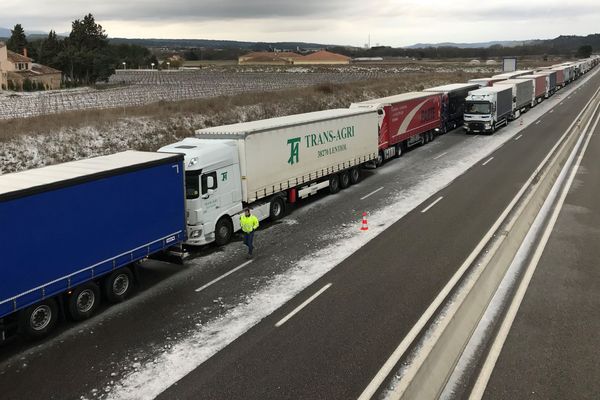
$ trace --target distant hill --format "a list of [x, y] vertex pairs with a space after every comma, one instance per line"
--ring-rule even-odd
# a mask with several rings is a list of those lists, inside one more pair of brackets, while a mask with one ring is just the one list
[[298, 48], [305, 49], [320, 49], [333, 46], [324, 44], [299, 42], [254, 42], [242, 41], [220, 40], [196, 39], [140, 39], [118, 38], [109, 38], [110, 42], [114, 44], [134, 44], [147, 47], [184, 48], [236, 48], [249, 50], [252, 49], [267, 49], [271, 48], [282, 49], [294, 49]]
[[[48, 32], [40, 31], [34, 31], [26, 30], [26, 35], [35, 39], [42, 37], [46, 37], [48, 34]], [[0, 38], [9, 38], [11, 35], [11, 29], [7, 28], [0, 27]]]
[[406, 48], [413, 49], [422, 48], [445, 47], [453, 47], [466, 49], [467, 48], [488, 48], [492, 46], [515, 47], [519, 46], [536, 44], [538, 42], [542, 42], [539, 40], [525, 40], [521, 41], [494, 41], [486, 42], [464, 43], [445, 42], [439, 43], [418, 43], [410, 46], [406, 46]]

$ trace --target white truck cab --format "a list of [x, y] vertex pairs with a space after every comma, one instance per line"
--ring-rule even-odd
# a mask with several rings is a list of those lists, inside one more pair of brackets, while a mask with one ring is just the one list
[[[179, 153], [184, 155], [184, 161], [186, 181], [186, 201], [188, 237], [187, 245], [202, 245], [215, 241], [219, 244], [230, 239], [232, 233], [240, 229], [239, 222], [239, 215], [243, 210], [241, 181], [238, 150], [234, 140], [211, 140], [192, 138], [187, 138], [182, 141], [161, 148], [158, 152]], [[266, 212], [259, 207], [254, 213], [260, 220], [268, 217], [268, 207]], [[231, 218], [222, 219], [225, 215]], [[227, 221], [219, 224], [218, 221]], [[217, 228], [219, 232], [215, 235]]]

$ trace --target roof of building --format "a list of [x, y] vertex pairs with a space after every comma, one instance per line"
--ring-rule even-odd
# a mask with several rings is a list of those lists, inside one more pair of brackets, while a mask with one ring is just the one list
[[32, 63], [31, 68], [31, 69], [34, 73], [41, 74], [59, 74], [63, 72], [61, 71], [48, 66], [36, 63]]
[[325, 50], [321, 50], [302, 57], [302, 60], [311, 61], [349, 61], [351, 58], [343, 55], [330, 52]]
[[17, 62], [30, 62], [33, 60], [32, 59], [23, 55], [16, 53], [12, 51], [8, 50], [7, 52], [7, 56], [8, 60], [14, 63]]

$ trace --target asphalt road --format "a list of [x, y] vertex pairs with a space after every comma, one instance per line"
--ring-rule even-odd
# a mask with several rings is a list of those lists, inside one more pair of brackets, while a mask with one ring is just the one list
[[[444, 286], [600, 84], [600, 76], [596, 75], [578, 91], [557, 103], [555, 109], [508, 140], [504, 145], [390, 227], [369, 243], [166, 391], [161, 398], [245, 399], [292, 398], [350, 398], [358, 396], [439, 291]], [[274, 276], [292, 267], [295, 261], [337, 239], [331, 236], [341, 229], [357, 229], [360, 213], [385, 207], [393, 196], [409, 190], [445, 164], [445, 159], [457, 154], [467, 156], [471, 148], [494, 138], [465, 136], [460, 130], [441, 137], [429, 145], [412, 151], [375, 172], [369, 170], [361, 183], [334, 196], [319, 196], [307, 202], [280, 223], [267, 225], [257, 236], [257, 258], [248, 266], [199, 293], [194, 290], [241, 265], [244, 251], [239, 241], [219, 250], [212, 248], [202, 250], [184, 267], [150, 262], [143, 271], [141, 292], [128, 302], [112, 307], [84, 324], [67, 324], [50, 339], [36, 345], [17, 341], [0, 348], [0, 386], [3, 399], [77, 399], [81, 396], [97, 397], [138, 364], [148, 362], [201, 325], [215, 320], [245, 301], [250, 293], [269, 283]], [[328, 284], [332, 284], [309, 304], [278, 328], [275, 324]]]
[[600, 296], [598, 290], [600, 286], [600, 245], [600, 193], [597, 185], [600, 180], [600, 126], [593, 135], [542, 256], [539, 262], [486, 389], [484, 399], [600, 399]]

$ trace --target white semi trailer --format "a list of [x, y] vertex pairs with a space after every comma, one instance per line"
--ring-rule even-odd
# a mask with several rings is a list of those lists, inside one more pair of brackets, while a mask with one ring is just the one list
[[223, 245], [230, 240], [233, 233], [239, 230], [239, 215], [247, 205], [261, 221], [267, 218], [278, 219], [285, 215], [286, 206], [300, 198], [305, 198], [327, 187], [330, 193], [335, 193], [359, 181], [361, 167], [378, 156], [378, 115], [376, 109], [334, 109], [329, 110], [196, 130], [195, 137], [161, 148], [160, 152], [183, 153], [186, 178], [187, 244], [200, 245], [212, 242]]

